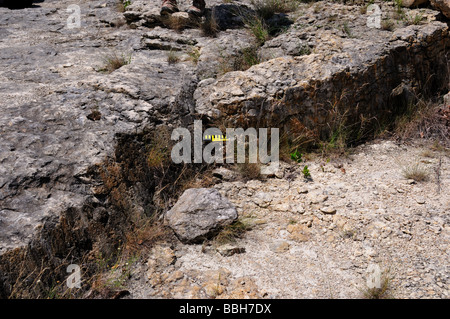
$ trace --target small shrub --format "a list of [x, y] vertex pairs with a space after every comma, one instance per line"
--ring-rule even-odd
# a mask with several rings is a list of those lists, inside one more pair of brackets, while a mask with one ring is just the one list
[[290, 158], [294, 161], [298, 163], [300, 163], [302, 160], [302, 155], [298, 150], [297, 148], [293, 153], [290, 154]]
[[131, 1], [129, 0], [123, 1], [125, 0], [119, 0], [117, 4], [117, 8], [119, 12], [125, 12], [128, 6], [131, 5]]
[[246, 47], [241, 50], [242, 54], [238, 56], [238, 57], [235, 62], [236, 63], [235, 68], [237, 70], [242, 70], [242, 71], [246, 70], [252, 66], [260, 63], [260, 60], [258, 54], [257, 47], [253, 46], [249, 47]]
[[125, 243], [124, 250], [126, 254], [134, 254], [148, 250], [156, 244], [160, 242], [169, 241], [171, 232], [167, 227], [156, 220], [156, 218], [147, 218], [143, 217], [133, 223], [133, 229], [126, 234], [126, 239]]
[[416, 14], [410, 23], [414, 25], [419, 25], [423, 19], [423, 15], [419, 13], [420, 14]]
[[344, 22], [343, 26], [342, 27], [342, 31], [349, 37], [353, 37], [353, 36], [351, 32], [350, 28], [348, 24], [348, 22]]
[[302, 173], [305, 179], [310, 179], [311, 177], [311, 175], [309, 169], [307, 165], [305, 165], [302, 171]]
[[293, 118], [289, 120], [288, 124], [290, 128], [282, 133], [280, 137], [280, 159], [288, 162], [291, 158], [291, 154], [297, 152], [310, 150], [315, 144], [318, 140], [317, 132], [314, 131], [306, 127], [298, 118]]
[[180, 33], [187, 27], [188, 21], [179, 17], [171, 15], [167, 15], [169, 16], [165, 16], [163, 21], [164, 25], [170, 29]]
[[430, 150], [427, 149], [423, 151], [420, 155], [424, 157], [433, 158], [435, 157], [434, 153]]
[[359, 9], [361, 14], [364, 15], [367, 13], [368, 5], [364, 5], [359, 8], [361, 9]]
[[157, 133], [155, 133], [147, 148], [147, 164], [149, 168], [162, 168], [167, 165], [171, 161], [170, 156], [171, 148], [170, 141], [170, 136], [168, 132], [164, 130], [161, 130]]
[[307, 44], [303, 44], [299, 46], [299, 51], [298, 55], [300, 56], [307, 55], [311, 54], [311, 49]]
[[394, 0], [395, 11], [394, 14], [394, 18], [398, 20], [406, 20], [406, 15], [404, 9], [403, 10], [402, 0]]
[[319, 141], [318, 145], [323, 157], [327, 155], [333, 154], [339, 154], [344, 155], [347, 150], [349, 136], [348, 138], [348, 130], [342, 122], [342, 125], [335, 129], [331, 134], [329, 140]]
[[249, 47], [243, 48], [240, 50], [240, 54], [231, 56], [222, 55], [219, 60], [218, 75], [222, 75], [228, 72], [237, 71], [244, 71], [248, 69], [252, 66], [260, 63], [261, 62], [260, 58], [258, 54], [258, 46], [251, 46]]
[[450, 109], [440, 105], [431, 101], [418, 100], [418, 103], [410, 103], [407, 107], [406, 111], [401, 115], [395, 118], [394, 127], [394, 131], [397, 136], [403, 140], [416, 137], [416, 138], [431, 139], [439, 141], [444, 145], [448, 146], [450, 144], [450, 140], [448, 132], [448, 117], [450, 113]]

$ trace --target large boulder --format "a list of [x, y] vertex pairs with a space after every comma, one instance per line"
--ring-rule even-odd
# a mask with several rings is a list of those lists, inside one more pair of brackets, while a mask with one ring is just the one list
[[230, 224], [237, 219], [238, 215], [235, 207], [215, 189], [200, 188], [196, 189], [192, 188], [185, 191], [174, 206], [165, 214], [165, 220], [169, 226], [173, 229], [178, 238], [183, 242], [188, 243], [195, 243], [210, 237], [219, 231], [225, 226]]
[[428, 2], [428, 0], [403, 0], [402, 2], [402, 6], [407, 7], [416, 7], [421, 4]]
[[431, 2], [432, 6], [441, 11], [446, 17], [450, 19], [450, 0], [431, 0]]

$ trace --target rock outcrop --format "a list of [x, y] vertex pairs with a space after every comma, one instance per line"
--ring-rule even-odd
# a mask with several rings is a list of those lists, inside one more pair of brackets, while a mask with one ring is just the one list
[[225, 226], [230, 224], [237, 219], [238, 215], [235, 207], [215, 189], [199, 188], [201, 189], [190, 189], [186, 190], [173, 207], [165, 215], [165, 222], [172, 228], [179, 239], [184, 242], [196, 242], [204, 240], [218, 232]]

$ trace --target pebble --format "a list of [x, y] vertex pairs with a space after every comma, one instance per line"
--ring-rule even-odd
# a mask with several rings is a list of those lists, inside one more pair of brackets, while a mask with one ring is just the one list
[[322, 213], [329, 214], [334, 214], [336, 213], [336, 209], [330, 206], [324, 206], [326, 207], [321, 207], [320, 210]]
[[416, 198], [416, 202], [419, 204], [425, 204], [426, 200], [422, 197], [418, 197], [420, 198]]

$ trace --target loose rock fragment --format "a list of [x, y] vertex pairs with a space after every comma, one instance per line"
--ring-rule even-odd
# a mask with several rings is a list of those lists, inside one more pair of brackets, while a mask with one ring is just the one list
[[175, 205], [165, 215], [165, 220], [169, 226], [173, 229], [178, 238], [185, 243], [198, 242], [213, 235], [225, 226], [230, 224], [237, 219], [238, 215], [235, 207], [215, 189], [200, 188], [198, 189], [190, 189], [186, 190]]

